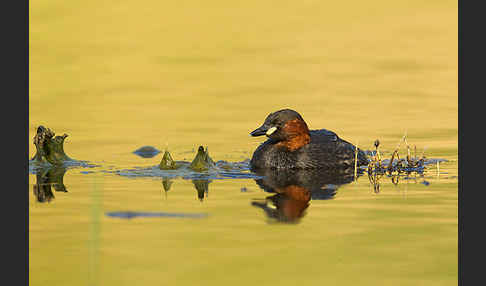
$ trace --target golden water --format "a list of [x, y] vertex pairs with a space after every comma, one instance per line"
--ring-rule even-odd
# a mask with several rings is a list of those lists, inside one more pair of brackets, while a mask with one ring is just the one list
[[[29, 285], [356, 285], [457, 285], [457, 190], [457, 1], [368, 1], [334, 2], [312, 1], [83, 1], [73, 2], [47, 0], [30, 2], [30, 61], [29, 138], [33, 137], [38, 124], [47, 126], [59, 135], [68, 133], [64, 149], [70, 157], [101, 165], [92, 169], [69, 169], [64, 177], [67, 193], [56, 192], [51, 203], [37, 203], [32, 191], [37, 177], [29, 174]], [[333, 200], [312, 200], [300, 223], [291, 225], [271, 223], [261, 210], [250, 205], [251, 201], [269, 196], [250, 179], [212, 180], [207, 198], [200, 202], [191, 180], [175, 179], [170, 192], [164, 193], [161, 178], [128, 178], [101, 171], [159, 164], [162, 154], [148, 160], [130, 153], [145, 144], [161, 149], [169, 148], [175, 160], [191, 161], [199, 145], [208, 146], [214, 160], [240, 161], [248, 158], [264, 138], [252, 138], [247, 134], [260, 125], [268, 113], [281, 108], [292, 108], [301, 113], [311, 129], [327, 128], [365, 149], [372, 149], [373, 140], [380, 139], [382, 151], [391, 153], [405, 133], [409, 142], [430, 157], [450, 160], [440, 165], [440, 175], [435, 167], [428, 168], [424, 178], [402, 181], [396, 186], [384, 177], [380, 193], [374, 193], [365, 175], [353, 183], [342, 186]], [[196, 213], [209, 213], [206, 219], [174, 218], [136, 218], [129, 220], [107, 217], [106, 212], [123, 210]], [[29, 154], [34, 156], [35, 146], [30, 141]]]

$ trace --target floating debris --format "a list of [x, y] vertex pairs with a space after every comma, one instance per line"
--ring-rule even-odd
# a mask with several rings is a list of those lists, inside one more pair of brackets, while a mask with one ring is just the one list
[[161, 151], [151, 146], [143, 146], [133, 152], [135, 154], [141, 157], [146, 158], [151, 158], [155, 156], [161, 152]]

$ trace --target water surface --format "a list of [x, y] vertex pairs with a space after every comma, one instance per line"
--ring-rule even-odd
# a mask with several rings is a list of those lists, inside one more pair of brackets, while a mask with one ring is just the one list
[[[457, 1], [391, 3], [383, 0], [334, 3], [311, 1], [288, 3], [269, 1], [217, 1], [139, 2], [85, 1], [77, 3], [51, 0], [30, 2], [29, 139], [42, 124], [58, 134], [69, 133], [64, 149], [70, 157], [94, 166], [75, 166], [43, 176], [29, 173], [29, 285], [324, 285], [457, 285], [457, 202], [458, 198], [457, 143]], [[326, 128], [364, 149], [372, 151], [374, 139], [380, 139], [382, 154], [388, 158], [406, 132], [408, 142], [429, 158], [446, 159], [438, 165], [428, 165], [424, 173], [396, 178], [382, 177], [378, 193], [365, 173], [356, 180], [324, 181], [322, 192], [304, 184], [276, 185], [281, 192], [270, 192], [260, 177], [243, 176], [206, 178], [120, 175], [121, 170], [147, 169], [159, 164], [163, 152], [147, 159], [132, 153], [143, 145], [170, 151], [175, 160], [191, 161], [200, 145], [207, 146], [214, 161], [245, 162], [263, 139], [249, 137], [249, 132], [260, 126], [269, 112], [290, 107], [301, 113], [311, 129]], [[148, 214], [124, 220], [107, 214]], [[203, 217], [174, 217], [174, 214], [208, 214]], [[30, 142], [29, 155], [35, 155], [35, 146]]]

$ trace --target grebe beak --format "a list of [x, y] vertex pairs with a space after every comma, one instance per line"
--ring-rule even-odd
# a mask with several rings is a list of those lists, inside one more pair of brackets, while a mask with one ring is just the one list
[[262, 125], [262, 126], [256, 129], [249, 134], [254, 137], [259, 136], [265, 135], [268, 129], [265, 125]]
[[265, 135], [269, 136], [277, 130], [277, 127], [274, 126], [269, 128], [268, 126], [264, 125], [262, 125], [262, 126], [255, 130], [250, 133], [251, 136], [260, 136]]

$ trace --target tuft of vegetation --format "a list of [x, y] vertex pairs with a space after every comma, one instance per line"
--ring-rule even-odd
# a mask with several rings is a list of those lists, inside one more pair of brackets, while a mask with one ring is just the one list
[[214, 162], [209, 155], [207, 147], [204, 150], [203, 146], [199, 146], [198, 151], [196, 156], [191, 163], [189, 167], [190, 168], [195, 171], [206, 171], [215, 166]]
[[164, 170], [172, 170], [176, 169], [180, 167], [172, 158], [172, 157], [168, 151], [166, 150], [159, 165], [159, 169]]
[[[190, 162], [189, 168], [197, 172], [206, 171], [216, 166], [215, 163], [209, 155], [208, 148], [204, 149], [203, 146], [199, 146], [198, 151], [195, 157], [191, 163]], [[181, 167], [181, 165], [177, 163], [173, 159], [168, 150], [166, 150], [159, 165], [159, 169], [164, 170], [173, 170], [177, 169]]]
[[55, 133], [48, 128], [43, 126], [39, 126], [37, 130], [36, 134], [33, 139], [33, 142], [36, 147], [36, 153], [32, 159], [33, 161], [37, 162], [48, 163], [54, 165], [62, 165], [63, 162], [73, 160], [65, 154], [63, 146], [65, 140], [68, 135], [66, 134], [59, 136], [55, 136]]
[[[404, 175], [408, 176], [412, 174], [417, 175], [423, 175], [425, 168], [425, 164], [427, 159], [424, 154], [425, 148], [420, 156], [417, 156], [417, 149], [415, 144], [413, 148], [413, 157], [411, 147], [408, 143], [406, 133], [399, 142], [392, 154], [390, 159], [383, 159], [380, 152], [380, 142], [377, 138], [374, 143], [375, 150], [371, 152], [370, 160], [366, 170], [368, 174], [369, 181], [374, 186], [374, 190], [377, 194], [380, 190], [380, 179], [384, 176], [390, 177], [393, 184], [397, 185], [400, 177]], [[406, 155], [401, 159], [399, 151], [402, 143], [405, 143], [406, 149]]]

